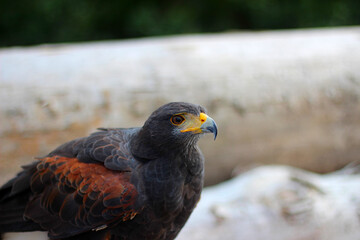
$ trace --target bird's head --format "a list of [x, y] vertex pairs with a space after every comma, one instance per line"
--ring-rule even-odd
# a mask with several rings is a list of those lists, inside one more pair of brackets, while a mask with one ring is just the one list
[[198, 105], [181, 102], [173, 102], [162, 106], [153, 112], [145, 123], [141, 130], [141, 132], [143, 143], [150, 144], [155, 148], [174, 148], [192, 145], [195, 145], [200, 136], [206, 133], [213, 133], [215, 139], [217, 135], [217, 126], [214, 120], [206, 114], [206, 109]]
[[217, 135], [217, 126], [214, 120], [206, 114], [206, 109], [198, 105], [188, 103], [180, 102], [173, 102], [165, 105], [154, 111], [146, 122], [143, 128], [148, 128], [152, 135], [157, 135], [169, 140], [177, 141], [186, 141], [192, 138], [196, 138], [204, 133], [214, 133], [214, 140]]

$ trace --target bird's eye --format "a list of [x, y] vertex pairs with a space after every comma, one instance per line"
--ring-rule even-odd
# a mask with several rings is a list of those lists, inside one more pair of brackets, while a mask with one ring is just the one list
[[172, 116], [171, 119], [172, 124], [177, 125], [178, 125], [182, 124], [185, 120], [185, 118], [183, 116], [179, 115], [174, 115], [176, 116]]

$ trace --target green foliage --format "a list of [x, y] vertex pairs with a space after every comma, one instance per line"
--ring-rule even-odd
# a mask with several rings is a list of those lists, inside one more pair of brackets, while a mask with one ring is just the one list
[[353, 25], [360, 24], [360, 0], [287, 0], [255, 0], [251, 1], [241, 0], [217, 0], [197, 1], [175, 0], [171, 1], [157, 0], [78, 0], [74, 1], [66, 0], [0, 0], [0, 46], [25, 45], [44, 43], [128, 38], [161, 35], [201, 32], [213, 32], [240, 29], [256, 30], [261, 29], [275, 29]]

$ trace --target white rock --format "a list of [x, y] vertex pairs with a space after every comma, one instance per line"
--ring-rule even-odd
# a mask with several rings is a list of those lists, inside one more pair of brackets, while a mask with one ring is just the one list
[[303, 240], [307, 239], [326, 240], [355, 240], [360, 239], [359, 207], [360, 199], [360, 176], [339, 172], [326, 175], [319, 175], [294, 168], [285, 166], [266, 166], [257, 168], [226, 182], [213, 187], [206, 188], [203, 192], [200, 202], [176, 240], [200, 240], [204, 239], [211, 240], [225, 239], [240, 240], [246, 239], [257, 240]]

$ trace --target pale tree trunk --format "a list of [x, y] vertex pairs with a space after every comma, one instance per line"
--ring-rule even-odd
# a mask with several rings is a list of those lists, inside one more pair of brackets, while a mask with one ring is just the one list
[[198, 103], [206, 107], [219, 126], [219, 135], [215, 144], [210, 137], [200, 143], [206, 158], [206, 183], [211, 184], [230, 177], [233, 170], [242, 171], [250, 165], [266, 163], [282, 163], [320, 172], [331, 171], [359, 158], [360, 152], [360, 27], [349, 28], [233, 33], [154, 38], [126, 41], [114, 41], [78, 44], [48, 45], [22, 48], [21, 47], [0, 49], [0, 174], [2, 182], [19, 170], [19, 165], [32, 161], [32, 157], [46, 154], [58, 145], [73, 138], [86, 135], [99, 127], [120, 127], [141, 126], [149, 114], [160, 105], [170, 101], [184, 101]]

